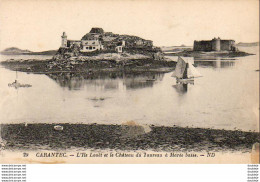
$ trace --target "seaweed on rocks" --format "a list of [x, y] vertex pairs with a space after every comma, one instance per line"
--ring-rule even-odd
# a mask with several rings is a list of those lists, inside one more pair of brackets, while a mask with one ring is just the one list
[[260, 141], [260, 135], [256, 132], [237, 131], [212, 129], [194, 128], [190, 128], [162, 126], [155, 126], [151, 125], [148, 133], [140, 126], [110, 125], [96, 124], [78, 124], [60, 123], [59, 125], [63, 126], [63, 130], [59, 131], [54, 129], [55, 124], [2, 124], [2, 139], [6, 141], [5, 148], [13, 150], [20, 149], [43, 149], [47, 150], [76, 148], [87, 149], [101, 149], [124, 150], [142, 150], [165, 151], [216, 151], [240, 151], [247, 152], [251, 150], [253, 144]]

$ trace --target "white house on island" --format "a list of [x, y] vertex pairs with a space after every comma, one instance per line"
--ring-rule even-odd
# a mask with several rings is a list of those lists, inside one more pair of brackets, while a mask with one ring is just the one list
[[74, 45], [76, 45], [80, 47], [80, 51], [83, 52], [92, 52], [97, 50], [101, 50], [103, 49], [103, 45], [102, 45], [101, 41], [99, 41], [97, 37], [93, 36], [93, 38], [89, 40], [67, 40], [67, 36], [65, 32], [64, 31], [61, 37], [62, 39], [61, 47], [64, 48], [69, 48], [73, 46]]

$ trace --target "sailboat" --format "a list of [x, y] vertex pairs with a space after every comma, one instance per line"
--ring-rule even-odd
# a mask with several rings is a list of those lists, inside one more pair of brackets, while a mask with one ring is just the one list
[[179, 83], [192, 83], [194, 82], [194, 78], [201, 77], [203, 77], [202, 76], [192, 64], [192, 63], [186, 60], [185, 60], [179, 56], [178, 59], [177, 64], [175, 70], [172, 75], [172, 77], [175, 77], [178, 84]]
[[16, 78], [14, 82], [13, 83], [9, 83], [8, 85], [9, 87], [13, 87], [17, 89], [20, 87], [32, 87], [32, 85], [28, 84], [22, 84], [18, 82], [17, 77], [17, 70], [16, 73]]

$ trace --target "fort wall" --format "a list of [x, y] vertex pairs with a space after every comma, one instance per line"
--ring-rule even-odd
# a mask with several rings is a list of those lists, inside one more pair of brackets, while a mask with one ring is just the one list
[[231, 40], [221, 40], [221, 50], [228, 50], [233, 51], [235, 48], [235, 41]]
[[194, 51], [211, 51], [212, 49], [212, 42], [210, 41], [194, 41], [194, 45], [193, 47]]
[[220, 51], [221, 49], [221, 41], [218, 37], [218, 39], [214, 38], [211, 42], [212, 42], [212, 51]]
[[215, 38], [211, 40], [207, 40], [197, 41], [195, 39], [193, 49], [195, 51], [235, 51], [236, 49], [235, 45], [235, 41], [233, 40], [222, 40], [219, 38]]

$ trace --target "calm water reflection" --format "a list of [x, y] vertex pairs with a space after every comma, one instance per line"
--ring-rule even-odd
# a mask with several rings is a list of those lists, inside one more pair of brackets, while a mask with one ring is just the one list
[[178, 94], [183, 94], [187, 92], [188, 90], [188, 85], [190, 84], [178, 83], [180, 84], [173, 85], [173, 88], [175, 88], [176, 92], [180, 93]]
[[229, 61], [223, 60], [213, 60], [209, 61], [205, 60], [201, 61], [203, 60], [194, 60], [194, 64], [196, 68], [197, 66], [202, 67], [206, 67], [221, 68], [226, 68], [235, 66], [236, 61], [234, 60], [227, 60]]
[[[13, 82], [16, 76], [15, 72], [8, 70], [4, 68], [0, 68], [0, 119], [2, 123], [30, 122], [41, 123], [45, 122], [52, 123], [62, 122], [87, 123], [120, 124], [127, 121], [133, 121], [143, 124], [166, 125], [170, 126], [174, 125], [195, 127], [228, 129], [257, 130], [258, 126], [259, 110], [259, 72], [254, 71], [259, 69], [258, 54], [252, 56], [237, 58], [234, 60], [194, 60], [194, 64], [203, 77], [194, 80], [194, 85], [190, 84], [186, 85], [180, 84], [176, 84], [176, 80], [171, 75], [172, 73], [161, 74], [153, 73], [137, 73], [133, 74], [121, 73], [83, 74], [72, 74], [70, 73], [41, 75], [37, 74], [18, 73], [18, 80], [23, 83], [31, 84], [32, 88], [21, 88], [17, 90], [8, 87], [8, 83]], [[252, 48], [245, 48], [247, 52], [252, 52], [257, 53], [258, 47]]]
[[77, 90], [86, 88], [87, 90], [91, 89], [94, 90], [91, 88], [102, 90], [117, 90], [121, 88], [121, 87], [125, 87], [125, 89], [139, 89], [147, 87], [154, 87], [152, 86], [158, 82], [156, 81], [162, 81], [164, 74], [160, 73], [153, 73], [149, 72], [143, 73], [132, 73], [114, 72], [108, 73], [102, 72], [104, 73], [86, 73], [82, 74], [76, 73], [65, 73], [47, 74], [47, 76], [54, 80], [56, 82], [62, 87], [67, 88], [70, 90]]

